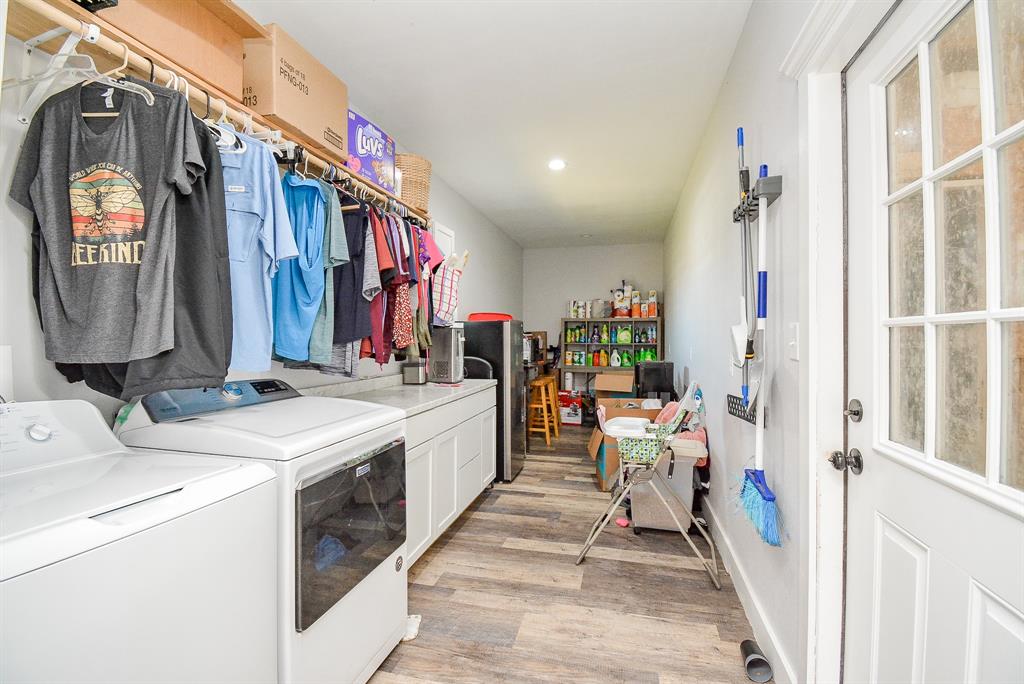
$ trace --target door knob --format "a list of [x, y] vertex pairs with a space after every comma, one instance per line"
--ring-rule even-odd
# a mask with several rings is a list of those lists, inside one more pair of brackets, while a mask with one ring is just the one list
[[858, 475], [863, 471], [863, 458], [861, 453], [858, 448], [854, 448], [847, 454], [841, 451], [835, 451], [829, 456], [828, 460], [836, 470], [844, 470], [849, 469], [853, 474]]

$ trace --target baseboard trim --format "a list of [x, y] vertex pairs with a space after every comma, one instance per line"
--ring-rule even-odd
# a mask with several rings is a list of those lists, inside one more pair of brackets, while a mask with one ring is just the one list
[[752, 591], [746, 570], [738, 561], [731, 540], [720, 523], [721, 519], [706, 497], [703, 501], [705, 513], [710, 520], [712, 534], [726, 569], [731, 577], [758, 644], [773, 666], [774, 681], [780, 684], [795, 684], [799, 681], [791, 664], [780, 649], [776, 632], [764, 610], [760, 600]]

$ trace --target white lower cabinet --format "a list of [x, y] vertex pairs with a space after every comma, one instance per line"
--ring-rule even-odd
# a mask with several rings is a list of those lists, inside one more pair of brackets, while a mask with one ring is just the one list
[[[416, 415], [416, 426], [408, 433], [417, 442], [408, 448], [406, 498], [408, 563], [414, 563], [493, 480], [495, 475], [496, 425], [495, 392], [491, 389]], [[431, 425], [437, 432], [431, 434]]]
[[439, 536], [458, 515], [456, 482], [457, 466], [458, 437], [460, 428], [454, 428], [443, 433], [434, 440], [434, 452], [430, 492], [431, 505], [432, 533], [434, 537]]
[[496, 475], [496, 408], [492, 407], [481, 416], [482, 428], [481, 469], [481, 487], [485, 488], [494, 482]]
[[432, 440], [411, 449], [407, 454], [406, 480], [407, 554], [410, 559], [418, 558], [433, 540], [433, 520], [431, 508], [431, 485], [433, 474], [434, 448], [435, 442]]

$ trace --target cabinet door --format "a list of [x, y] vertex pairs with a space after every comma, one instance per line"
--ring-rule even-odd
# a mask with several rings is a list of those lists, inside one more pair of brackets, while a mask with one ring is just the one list
[[492, 407], [482, 415], [481, 471], [482, 475], [481, 487], [484, 488], [492, 483], [496, 476], [496, 409]]
[[457, 501], [459, 513], [463, 512], [473, 501], [480, 494], [481, 466], [479, 454], [469, 462], [459, 468], [457, 485], [458, 493]]
[[433, 533], [434, 539], [443, 532], [458, 514], [456, 482], [457, 470], [458, 442], [459, 426], [445, 432], [435, 438], [432, 468], [431, 493], [431, 511], [433, 523]]
[[408, 556], [410, 565], [428, 548], [433, 539], [432, 508], [431, 496], [435, 447], [433, 439], [409, 451], [407, 455], [406, 476], [406, 503]]

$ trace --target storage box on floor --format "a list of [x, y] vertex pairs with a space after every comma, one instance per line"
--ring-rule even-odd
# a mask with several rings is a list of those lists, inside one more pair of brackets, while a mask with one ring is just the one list
[[[634, 527], [651, 529], [670, 530], [677, 529], [671, 516], [652, 489], [656, 486], [684, 527], [690, 526], [687, 511], [692, 510], [694, 493], [694, 467], [699, 459], [708, 454], [702, 442], [695, 440], [685, 440], [678, 436], [673, 442], [675, 460], [672, 478], [668, 480], [669, 486], [679, 498], [685, 508], [680, 508], [680, 504], [665, 487], [662, 483], [655, 480], [635, 486], [631, 493], [631, 513]], [[668, 478], [669, 458], [663, 458], [656, 468], [662, 475]]]
[[581, 425], [583, 416], [583, 400], [582, 393], [577, 390], [560, 390], [558, 394], [560, 418], [561, 424], [570, 425]]
[[296, 41], [275, 24], [267, 24], [270, 38], [245, 40], [243, 66], [243, 103], [287, 131], [305, 140], [314, 148], [326, 151], [347, 159], [348, 143], [348, 109], [347, 86], [311, 55]]
[[632, 372], [614, 372], [612, 373], [603, 373], [596, 375], [594, 382], [596, 396], [599, 406], [602, 399], [617, 398], [630, 398], [634, 395], [633, 382], [634, 377]]
[[[597, 376], [596, 382], [600, 382], [601, 378], [606, 378], [605, 382], [598, 385], [597, 406], [605, 408], [605, 420], [617, 417], [628, 417], [645, 418], [652, 421], [659, 415], [660, 409], [640, 409], [642, 399], [634, 397], [611, 397], [607, 394], [632, 394], [632, 375], [623, 375], [603, 374]], [[599, 487], [603, 491], [609, 491], [617, 480], [617, 473], [620, 467], [617, 440], [604, 434], [598, 426], [595, 427], [588, 444], [588, 453], [595, 462], [595, 470]], [[603, 385], [605, 389], [599, 389]]]

